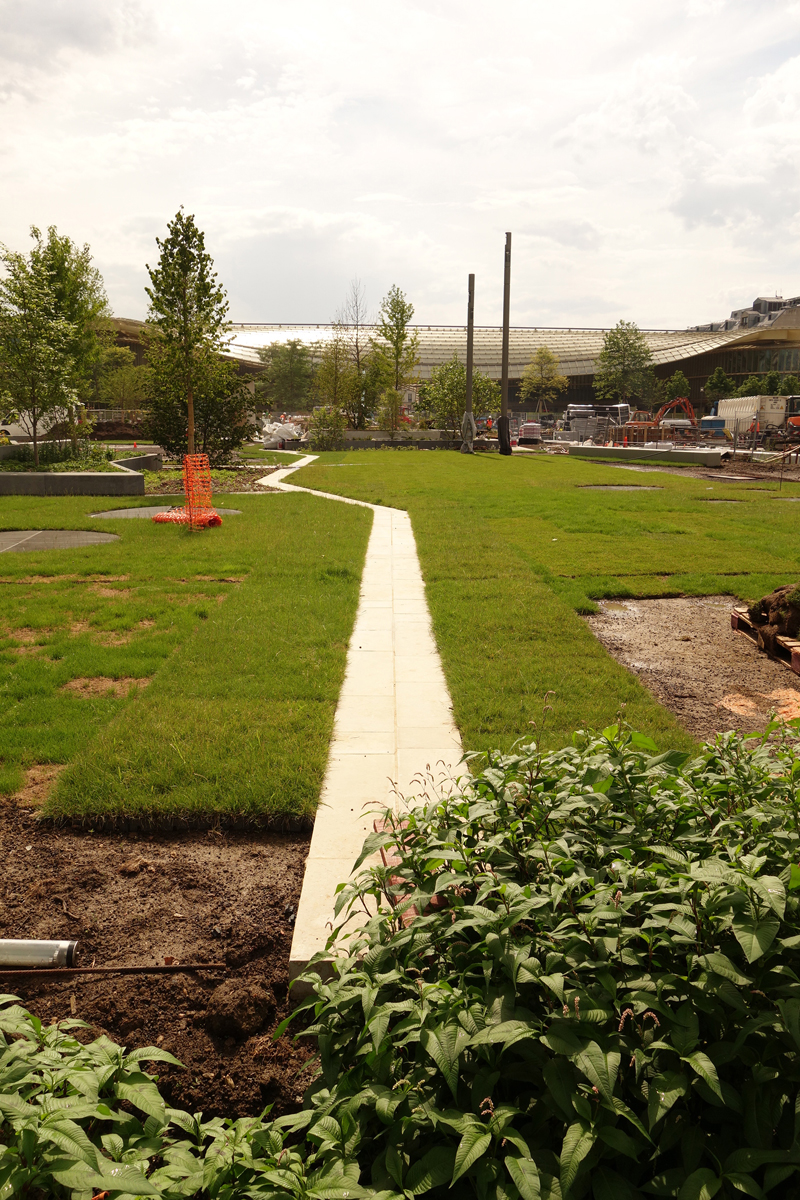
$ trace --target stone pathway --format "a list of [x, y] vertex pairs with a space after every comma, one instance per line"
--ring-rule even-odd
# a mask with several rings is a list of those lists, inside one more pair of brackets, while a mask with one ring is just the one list
[[335, 716], [334, 733], [308, 857], [290, 957], [290, 978], [301, 972], [314, 953], [323, 950], [332, 925], [336, 886], [348, 879], [374, 819], [372, 810], [390, 802], [397, 794], [408, 795], [419, 789], [413, 780], [429, 771], [446, 778], [457, 771], [461, 756], [461, 740], [453, 721], [451, 703], [434, 638], [410, 519], [405, 512], [287, 484], [286, 477], [315, 458], [309, 455], [291, 467], [268, 476], [270, 484], [372, 509], [374, 516], [361, 585], [359, 606], [347, 656], [346, 672]]

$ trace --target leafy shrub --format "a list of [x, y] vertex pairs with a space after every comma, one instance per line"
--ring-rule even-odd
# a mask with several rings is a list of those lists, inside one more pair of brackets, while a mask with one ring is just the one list
[[389, 865], [368, 868], [340, 892], [339, 911], [372, 910], [327, 979], [308, 971], [320, 1070], [300, 1114], [276, 1119], [211, 1120], [166, 1107], [145, 1064], [174, 1058], [153, 1047], [129, 1053], [103, 1038], [84, 1047], [69, 1033], [78, 1021], [47, 1029], [9, 997], [0, 997], [0, 1200], [19, 1193], [89, 1200], [95, 1188], [121, 1200], [140, 1196], [341, 1200], [358, 1197], [392, 1200], [421, 1195], [489, 1200], [631, 1200], [640, 1196], [796, 1198], [800, 1165], [800, 765], [797, 729], [772, 724], [763, 737], [724, 736], [691, 762], [617, 726], [545, 756], [529, 745], [510, 755], [493, 757], [453, 795], [426, 797], [366, 841], [363, 858], [381, 848]]
[[357, 1179], [358, 1165], [342, 1168], [339, 1154], [325, 1145], [297, 1150], [284, 1146], [285, 1132], [299, 1120], [290, 1116], [271, 1122], [253, 1118], [202, 1121], [202, 1115], [166, 1108], [153, 1076], [142, 1070], [143, 1063], [161, 1061], [181, 1065], [165, 1051], [153, 1046], [128, 1053], [104, 1037], [84, 1046], [69, 1031], [85, 1024], [74, 1019], [48, 1028], [16, 1003], [16, 997], [3, 995], [0, 999], [0, 1198], [26, 1194], [32, 1200], [63, 1197], [90, 1200], [96, 1188], [118, 1200], [152, 1196], [217, 1198], [340, 1197], [360, 1195], [360, 1188], [348, 1192], [347, 1181]]
[[315, 409], [309, 421], [309, 441], [312, 449], [322, 451], [335, 449], [341, 445], [347, 422], [345, 414], [338, 406], [326, 405]]
[[678, 753], [659, 754], [650, 739], [612, 727], [593, 740], [576, 734], [574, 746], [542, 756], [533, 745], [496, 757], [458, 794], [428, 800], [368, 839], [364, 855], [383, 848], [390, 864], [365, 871], [339, 895], [340, 910], [379, 906], [306, 1006], [314, 1010], [322, 1073], [308, 1095], [310, 1137], [324, 1137], [358, 1160], [374, 1187], [401, 1194], [614, 1200], [643, 1196], [797, 1196], [800, 1161], [800, 841], [800, 765], [796, 731], [771, 726], [764, 738], [725, 735], [691, 763]]

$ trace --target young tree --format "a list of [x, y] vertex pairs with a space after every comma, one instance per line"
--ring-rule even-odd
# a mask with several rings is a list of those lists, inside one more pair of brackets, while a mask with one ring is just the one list
[[665, 397], [667, 401], [672, 401], [679, 398], [684, 398], [688, 399], [690, 395], [690, 385], [688, 380], [684, 373], [679, 369], [666, 381], [665, 388]]
[[598, 357], [598, 369], [595, 375], [594, 387], [600, 399], [625, 403], [646, 390], [648, 377], [652, 372], [652, 356], [644, 336], [635, 323], [620, 320], [615, 328], [605, 334], [603, 348]]
[[386, 388], [381, 395], [377, 415], [380, 429], [389, 430], [393, 433], [399, 430], [404, 424], [402, 409], [403, 399], [401, 392], [394, 388]]
[[290, 411], [304, 410], [308, 407], [310, 390], [314, 372], [311, 349], [299, 339], [293, 338], [284, 343], [274, 342], [259, 350], [259, 357], [267, 366], [257, 383], [257, 395], [266, 402], [268, 406]]
[[704, 397], [712, 403], [724, 398], [728, 398], [733, 396], [736, 390], [736, 383], [726, 374], [721, 366], [717, 366], [714, 371], [705, 382], [704, 389]]
[[102, 359], [97, 388], [101, 402], [109, 407], [125, 409], [139, 409], [145, 405], [147, 389], [146, 383], [147, 367], [137, 366], [133, 352], [127, 347], [112, 347], [105, 351]]
[[416, 370], [419, 363], [419, 340], [417, 332], [412, 332], [410, 323], [414, 314], [414, 308], [397, 286], [393, 285], [382, 301], [373, 344], [378, 360], [384, 368], [389, 386], [400, 391], [417, 381]]
[[89, 246], [78, 247], [67, 235], [59, 235], [55, 226], [48, 227], [46, 240], [34, 225], [30, 232], [35, 244], [30, 252], [31, 266], [36, 273], [49, 281], [54, 316], [63, 320], [72, 330], [67, 345], [67, 352], [71, 363], [72, 387], [82, 401], [88, 400], [92, 391], [95, 370], [113, 341], [113, 330], [110, 323], [111, 312], [101, 273], [93, 265]]
[[367, 307], [365, 289], [357, 277], [352, 280], [343, 304], [337, 312], [334, 321], [337, 332], [346, 347], [356, 378], [346, 412], [349, 425], [355, 429], [364, 429], [375, 412], [381, 391], [390, 382], [390, 374], [385, 363], [376, 352], [371, 335], [370, 313]]
[[7, 418], [14, 414], [32, 438], [34, 463], [38, 468], [40, 429], [63, 421], [74, 396], [73, 385], [77, 370], [69, 352], [77, 338], [77, 329], [57, 313], [57, 305], [50, 277], [33, 258], [0, 246], [0, 264], [6, 273], [0, 278], [0, 407]]
[[[454, 438], [460, 437], [462, 420], [466, 405], [466, 367], [455, 352], [451, 359], [433, 369], [430, 381], [423, 386], [421, 401], [430, 413], [436, 428], [448, 430]], [[500, 401], [500, 386], [480, 371], [473, 371], [473, 407], [477, 412], [496, 411]]]
[[778, 394], [785, 396], [790, 396], [800, 395], [800, 381], [795, 374], [790, 374], [783, 377]]
[[235, 364], [210, 351], [195, 354], [192, 366], [192, 397], [194, 409], [193, 436], [193, 449], [189, 450], [188, 397], [181, 387], [176, 387], [175, 362], [169, 346], [156, 339], [148, 349], [147, 389], [148, 401], [147, 434], [170, 453], [178, 456], [198, 452], [207, 454], [212, 465], [218, 465], [226, 461], [232, 452], [256, 433], [249, 412], [251, 397], [245, 381], [238, 373]]
[[520, 399], [525, 400], [531, 399], [536, 402], [536, 411], [547, 411], [547, 406], [553, 404], [561, 393], [567, 389], [569, 382], [567, 377], [559, 373], [559, 361], [556, 355], [545, 346], [541, 346], [523, 372], [520, 384]]
[[152, 285], [145, 289], [150, 301], [148, 318], [154, 328], [147, 354], [158, 361], [159, 389], [168, 386], [174, 391], [176, 405], [179, 395], [185, 400], [187, 417], [187, 445], [189, 454], [195, 453], [195, 392], [204, 386], [206, 398], [214, 392], [208, 381], [215, 375], [210, 366], [210, 356], [223, 352], [229, 327], [227, 297], [213, 269], [213, 260], [205, 248], [204, 234], [198, 229], [193, 216], [184, 215], [182, 206], [168, 227], [168, 236], [163, 240], [155, 239], [161, 253], [156, 268], [146, 265]]
[[346, 344], [339, 331], [335, 328], [333, 335], [323, 346], [317, 365], [313, 383], [312, 392], [317, 404], [337, 408], [346, 413], [353, 402], [353, 396], [359, 384]]

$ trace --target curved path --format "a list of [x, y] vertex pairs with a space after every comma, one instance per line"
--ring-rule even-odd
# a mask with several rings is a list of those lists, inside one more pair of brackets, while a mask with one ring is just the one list
[[332, 926], [336, 886], [348, 878], [374, 820], [371, 810], [387, 804], [396, 794], [407, 795], [420, 790], [414, 779], [429, 772], [444, 779], [455, 773], [461, 758], [461, 741], [453, 720], [451, 702], [434, 638], [410, 519], [406, 512], [285, 483], [288, 475], [315, 460], [309, 456], [265, 478], [260, 482], [282, 490], [303, 492], [371, 509], [374, 515], [362, 578], [359, 605], [347, 657], [346, 672], [337, 707], [332, 742], [307, 862], [290, 955], [290, 979], [300, 973], [313, 955], [324, 948]]

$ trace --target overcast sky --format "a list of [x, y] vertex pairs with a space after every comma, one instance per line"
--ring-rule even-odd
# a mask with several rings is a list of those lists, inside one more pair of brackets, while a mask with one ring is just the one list
[[156, 259], [155, 240], [180, 204], [197, 217], [238, 321], [329, 321], [354, 275], [361, 276], [373, 306], [393, 282], [405, 290], [421, 323], [463, 323], [468, 271], [477, 275], [476, 321], [490, 325], [500, 321], [504, 231], [513, 230], [512, 323], [522, 325], [610, 325], [623, 316], [645, 327], [680, 327], [721, 318], [761, 294], [800, 294], [800, 3], [777, 0], [415, 0], [213, 0], [0, 0], [0, 241], [23, 250], [30, 224], [50, 225], [91, 246], [118, 316], [145, 316], [145, 263]]

